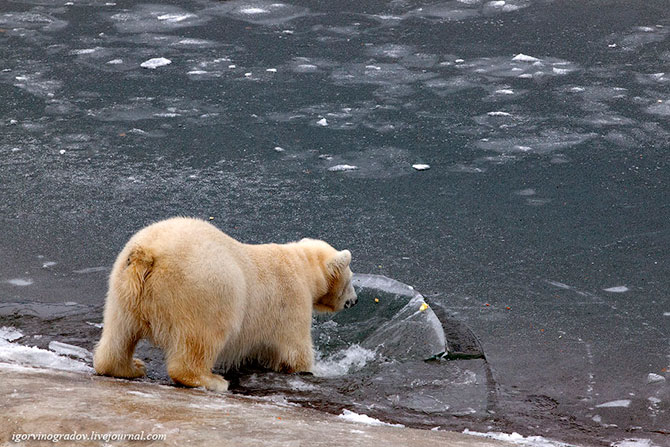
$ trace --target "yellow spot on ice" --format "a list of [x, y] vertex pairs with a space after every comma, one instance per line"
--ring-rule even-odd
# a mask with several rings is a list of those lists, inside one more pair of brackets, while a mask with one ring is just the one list
[[419, 309], [419, 310], [423, 312], [424, 311], [429, 307], [428, 304], [424, 302], [425, 303], [422, 303]]

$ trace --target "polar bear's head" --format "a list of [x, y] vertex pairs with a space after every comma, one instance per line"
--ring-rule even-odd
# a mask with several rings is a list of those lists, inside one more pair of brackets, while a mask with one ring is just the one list
[[[350, 268], [351, 254], [349, 250], [337, 251], [324, 242], [319, 241], [324, 247], [326, 252], [326, 256], [323, 267], [327, 285], [326, 292], [322, 296], [316, 297], [313, 307], [317, 312], [337, 312], [343, 309], [354, 306], [357, 302], [357, 296], [352, 283], [353, 274]], [[309, 240], [310, 244], [317, 241]], [[300, 242], [307, 242], [307, 239]]]

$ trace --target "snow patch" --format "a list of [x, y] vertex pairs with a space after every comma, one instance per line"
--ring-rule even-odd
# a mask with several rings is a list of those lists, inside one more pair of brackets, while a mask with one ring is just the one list
[[401, 427], [405, 427], [401, 424], [393, 424], [387, 423], [363, 414], [359, 414], [346, 409], [344, 409], [342, 414], [337, 417], [351, 422], [375, 426], [384, 426]]
[[81, 347], [60, 342], [56, 341], [51, 341], [48, 346], [50, 350], [60, 355], [65, 356], [70, 356], [79, 358], [85, 360], [92, 360], [92, 356], [91, 352]]
[[84, 363], [70, 358], [60, 356], [53, 352], [35, 347], [30, 347], [12, 343], [0, 338], [0, 363], [6, 363], [16, 365], [70, 371], [75, 372], [92, 373], [93, 369]]
[[630, 406], [631, 402], [631, 400], [627, 399], [621, 399], [623, 400], [618, 400], [607, 402], [602, 404], [596, 405], [596, 408], [626, 408]]
[[462, 433], [475, 436], [488, 438], [512, 443], [520, 446], [537, 447], [574, 447], [573, 445], [548, 439], [540, 436], [530, 436], [526, 437], [514, 432], [510, 434], [506, 433], [487, 432], [487, 433], [472, 431], [465, 429]]
[[627, 439], [615, 442], [610, 445], [613, 447], [656, 447], [656, 445], [652, 443], [652, 441], [648, 439], [634, 438], [630, 439]]
[[0, 338], [10, 342], [18, 339], [23, 337], [23, 335], [17, 328], [4, 326], [0, 328]]
[[665, 377], [658, 374], [653, 373], [649, 373], [647, 377], [647, 383], [651, 384], [652, 383], [656, 383], [663, 382], [667, 381]]

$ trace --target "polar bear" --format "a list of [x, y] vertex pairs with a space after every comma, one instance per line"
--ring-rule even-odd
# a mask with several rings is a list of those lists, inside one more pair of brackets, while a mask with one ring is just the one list
[[310, 239], [284, 244], [249, 245], [236, 241], [208, 222], [192, 218], [178, 217], [155, 223], [137, 232], [120, 252], [111, 271], [104, 313], [104, 328], [94, 353], [94, 366], [97, 374], [134, 379], [145, 374], [144, 362], [132, 356], [139, 339], [147, 338], [164, 351], [168, 374], [177, 383], [192, 387], [203, 387], [218, 392], [228, 390], [228, 381], [211, 371], [217, 360], [225, 368], [235, 367], [247, 361], [255, 360], [276, 371], [287, 372], [311, 371], [313, 361], [311, 330], [312, 312], [336, 312], [356, 304], [357, 297], [352, 285], [351, 254], [348, 250], [338, 251], [323, 241]]

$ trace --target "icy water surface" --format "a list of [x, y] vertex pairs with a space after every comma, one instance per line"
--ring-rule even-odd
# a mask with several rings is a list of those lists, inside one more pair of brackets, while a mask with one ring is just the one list
[[[104, 299], [106, 276], [118, 250], [135, 230], [152, 221], [177, 214], [209, 218], [224, 231], [245, 242], [279, 242], [317, 236], [354, 253], [354, 271], [384, 275], [415, 286], [435, 310], [444, 309], [443, 327], [469, 327], [481, 341], [489, 376], [481, 359], [450, 360], [448, 366], [480, 361], [476, 382], [493, 384], [495, 399], [478, 400], [455, 387], [463, 377], [429, 362], [410, 362], [411, 371], [363, 369], [349, 381], [339, 375], [343, 390], [325, 396], [305, 388], [303, 404], [355, 408], [355, 390], [369, 390], [375, 405], [392, 405], [395, 421], [412, 425], [538, 435], [590, 445], [636, 442], [651, 446], [670, 446], [670, 341], [668, 167], [670, 140], [670, 9], [666, 0], [556, 1], [531, 0], [481, 1], [204, 1], [11, 0], [0, 3], [0, 302], [32, 307], [39, 317], [1, 316], [0, 326], [35, 325], [31, 334], [90, 349], [98, 334], [99, 312]], [[319, 386], [319, 378], [279, 378], [250, 372], [239, 380], [239, 388], [280, 395], [288, 388]], [[337, 359], [324, 350], [323, 365], [367, 362], [388, 334], [367, 341], [341, 338]], [[450, 395], [449, 411], [424, 395], [410, 391], [442, 379]], [[75, 329], [48, 323], [79, 307], [89, 317]], [[403, 388], [396, 401], [388, 400], [387, 385], [374, 385], [376, 375], [397, 381]], [[323, 320], [324, 346], [337, 341], [337, 325]]]

